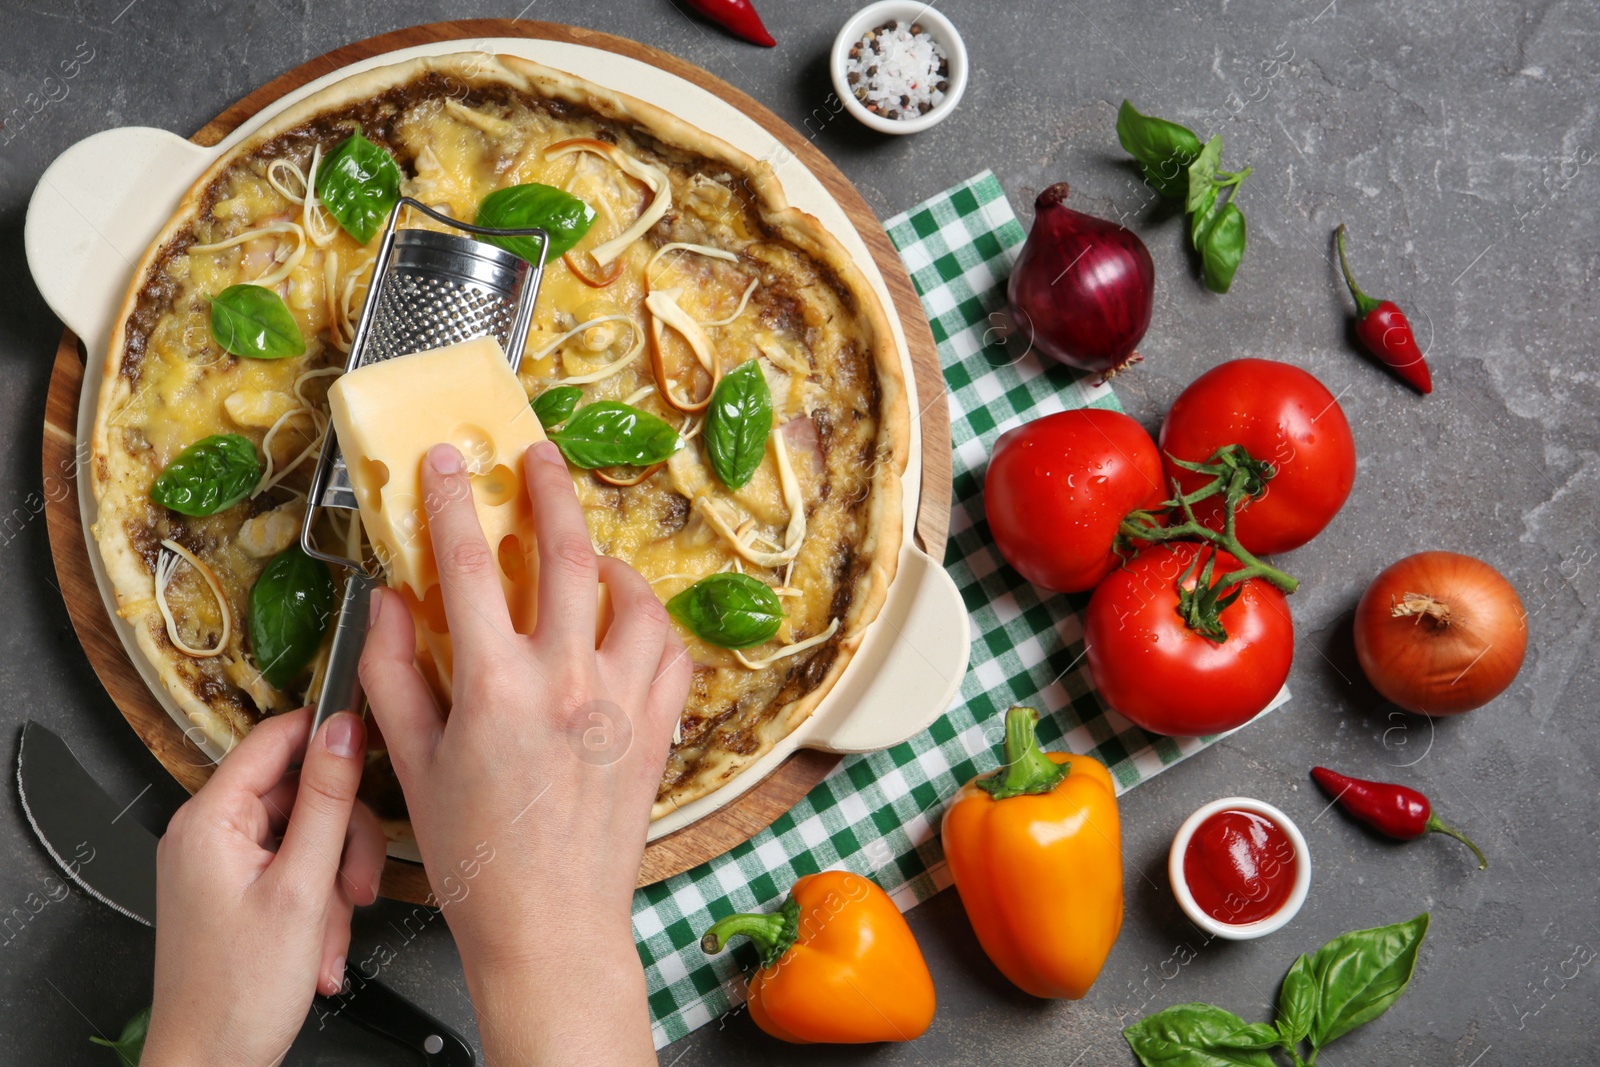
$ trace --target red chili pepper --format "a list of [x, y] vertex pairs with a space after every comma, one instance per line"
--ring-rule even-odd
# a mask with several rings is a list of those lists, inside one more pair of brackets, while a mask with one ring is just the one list
[[1344, 242], [1346, 227], [1341, 223], [1336, 232], [1340, 263], [1345, 281], [1356, 303], [1358, 315], [1357, 333], [1368, 350], [1405, 382], [1423, 394], [1431, 393], [1431, 374], [1404, 312], [1392, 301], [1374, 299], [1363, 292], [1354, 281], [1346, 258]]
[[1316, 782], [1352, 816], [1390, 837], [1402, 840], [1414, 840], [1430, 833], [1443, 833], [1464, 843], [1478, 856], [1481, 871], [1488, 863], [1480, 849], [1465, 835], [1441, 822], [1432, 811], [1430, 802], [1422, 793], [1405, 786], [1353, 778], [1323, 767], [1314, 767], [1311, 773]]
[[776, 44], [749, 0], [685, 0], [688, 7], [728, 30], [737, 36], [751, 43], [771, 48]]

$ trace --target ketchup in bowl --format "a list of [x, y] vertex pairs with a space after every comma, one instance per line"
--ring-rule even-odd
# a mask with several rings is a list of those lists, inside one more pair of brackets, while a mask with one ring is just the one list
[[1232, 808], [1210, 814], [1194, 831], [1182, 856], [1183, 876], [1190, 894], [1202, 912], [1216, 921], [1231, 925], [1243, 925], [1266, 919], [1280, 910], [1294, 894], [1298, 865], [1296, 850], [1287, 833], [1274, 820], [1256, 812]]

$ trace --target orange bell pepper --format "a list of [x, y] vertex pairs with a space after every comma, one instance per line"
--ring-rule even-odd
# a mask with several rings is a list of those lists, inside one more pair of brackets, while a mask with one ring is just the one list
[[761, 966], [748, 983], [748, 1004], [753, 1021], [768, 1034], [791, 1043], [854, 1043], [911, 1040], [921, 1035], [931, 1023], [936, 1005], [932, 978], [907, 923], [886, 893], [871, 880], [846, 871], [825, 871], [798, 879], [780, 910], [770, 914], [732, 914], [717, 921], [702, 938], [702, 950], [715, 955], [732, 936], [747, 935], [759, 950]]
[[1035, 732], [1038, 716], [1034, 708], [1014, 707], [1007, 712], [1002, 769], [965, 785], [945, 812], [942, 825], [943, 849], [962, 903], [986, 954], [1015, 985], [1038, 998], [1082, 998], [1091, 987], [1120, 931], [1124, 911], [1119, 817], [1112, 778], [1105, 766], [1091, 757], [1040, 750]]

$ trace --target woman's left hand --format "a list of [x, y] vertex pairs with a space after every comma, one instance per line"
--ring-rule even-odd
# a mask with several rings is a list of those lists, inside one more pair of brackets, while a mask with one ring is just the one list
[[[157, 850], [157, 931], [154, 1002], [144, 1063], [266, 1065], [278, 1063], [301, 1028], [315, 992], [337, 993], [343, 982], [353, 906], [375, 901], [385, 855], [385, 838], [373, 814], [355, 799], [365, 755], [365, 728], [359, 717], [343, 712], [330, 718], [308, 745], [310, 708], [263, 720], [225, 758], [207, 784], [173, 816]], [[300, 769], [290, 773], [290, 763], [304, 753]]]

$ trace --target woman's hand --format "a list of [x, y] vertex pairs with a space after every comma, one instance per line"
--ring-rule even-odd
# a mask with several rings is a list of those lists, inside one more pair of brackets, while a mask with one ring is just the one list
[[[398, 594], [378, 590], [360, 674], [402, 786], [431, 885], [458, 942], [489, 1063], [654, 1063], [642, 970], [631, 933], [631, 901], [653, 803], [677, 719], [685, 704], [692, 665], [649, 584], [622, 561], [596, 557], [565, 461], [554, 444], [529, 448], [523, 463], [538, 530], [538, 621], [532, 636], [515, 632], [499, 580], [495, 553], [485, 541], [458, 451], [437, 445], [422, 466], [425, 506], [454, 653], [453, 705], [447, 718], [414, 664], [413, 622]], [[597, 581], [606, 583], [614, 618], [596, 650]]]
[[[315, 992], [336, 993], [343, 983], [353, 905], [374, 902], [387, 844], [375, 817], [354, 799], [364, 762], [365, 730], [360, 718], [344, 712], [331, 717], [309, 744], [310, 708], [264, 720], [226, 757], [206, 785], [174, 815], [157, 849], [157, 926], [154, 1005], [142, 1062], [153, 1065], [228, 1064], [246, 1067], [279, 1063], [301, 1027]], [[302, 766], [294, 773], [288, 767], [303, 753]]]

